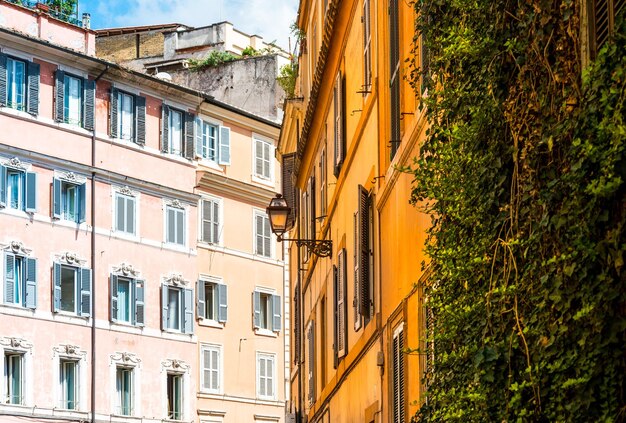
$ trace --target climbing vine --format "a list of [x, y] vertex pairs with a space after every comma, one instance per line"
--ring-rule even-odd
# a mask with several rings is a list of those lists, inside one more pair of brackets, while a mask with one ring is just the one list
[[[433, 216], [426, 249], [432, 276], [424, 291], [434, 319], [428, 335], [434, 346], [433, 366], [425, 378], [428, 388], [415, 422], [626, 422], [626, 273], [624, 269], [626, 206], [626, 26], [622, 14], [616, 18], [616, 32], [587, 69], [581, 69], [580, 1], [570, 0], [421, 0], [416, 2], [418, 33], [423, 34], [429, 52], [428, 95], [422, 99], [430, 123], [426, 139], [411, 171], [414, 176], [412, 202]], [[410, 79], [418, 87], [421, 77], [419, 42], [415, 44]]]

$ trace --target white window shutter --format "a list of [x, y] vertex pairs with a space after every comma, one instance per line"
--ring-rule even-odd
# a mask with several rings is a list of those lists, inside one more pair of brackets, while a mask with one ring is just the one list
[[189, 289], [184, 289], [184, 333], [191, 334], [193, 333], [194, 319], [193, 290]]
[[111, 294], [110, 301], [110, 317], [113, 322], [117, 321], [118, 317], [118, 276], [111, 273], [110, 278], [110, 296]]
[[91, 316], [91, 300], [92, 278], [91, 269], [82, 268], [77, 270], [78, 275], [79, 273], [80, 287], [80, 316]]
[[253, 295], [253, 325], [254, 329], [259, 329], [260, 327], [260, 303], [261, 299], [260, 296], [260, 292], [254, 290]]
[[135, 280], [135, 316], [135, 324], [138, 326], [145, 326], [145, 280]]
[[218, 296], [218, 321], [222, 323], [226, 322], [228, 317], [227, 290], [227, 286], [223, 284], [218, 284], [216, 285], [218, 293], [217, 298]]
[[231, 165], [230, 152], [230, 132], [231, 132], [229, 127], [219, 126], [219, 164], [226, 165]]
[[37, 260], [33, 258], [25, 258], [26, 269], [26, 273], [25, 278], [26, 282], [25, 291], [25, 308], [36, 309], [37, 303]]
[[206, 317], [206, 311], [205, 288], [205, 282], [198, 279], [196, 288], [197, 302], [197, 318], [200, 319]]
[[6, 303], [14, 303], [15, 294], [14, 290], [15, 284], [15, 280], [14, 276], [15, 270], [15, 256], [10, 253], [5, 253], [5, 270], [4, 301]]
[[165, 330], [169, 328], [168, 313], [168, 285], [163, 284], [161, 288], [161, 307], [162, 311], [161, 326], [162, 330]]
[[273, 314], [272, 329], [277, 332], [281, 330], [282, 317], [281, 314], [281, 297], [277, 295], [272, 295], [272, 304]]

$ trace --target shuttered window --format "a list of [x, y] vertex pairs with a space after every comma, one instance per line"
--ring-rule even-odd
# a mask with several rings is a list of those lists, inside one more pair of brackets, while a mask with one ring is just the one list
[[347, 311], [345, 302], [346, 288], [346, 250], [343, 249], [338, 252], [337, 265], [334, 274], [334, 290], [335, 320], [334, 324], [335, 332], [335, 354], [337, 359], [344, 357], [347, 352]]
[[0, 165], [0, 208], [3, 207], [34, 213], [36, 210], [36, 187], [37, 177], [34, 172], [26, 172], [21, 169], [18, 169]]
[[267, 141], [256, 138], [254, 140], [254, 176], [258, 177], [258, 178], [270, 180], [272, 177], [271, 173], [272, 155], [273, 149], [271, 143]]
[[2, 402], [20, 405], [24, 404], [25, 376], [24, 354], [10, 351], [6, 351], [4, 355], [4, 373], [6, 380], [5, 384], [6, 390], [5, 394], [7, 399]]
[[5, 251], [4, 256], [4, 303], [27, 308], [35, 309], [37, 305], [37, 263], [36, 259], [13, 254]]
[[166, 212], [165, 216], [166, 220], [166, 242], [183, 246], [185, 245], [185, 232], [186, 230], [185, 213], [184, 209], [171, 206], [166, 206]]
[[326, 151], [325, 149], [320, 153], [319, 172], [320, 201], [320, 218], [325, 217], [327, 212], [327, 194], [326, 171]]
[[275, 372], [275, 355], [257, 353], [257, 397], [263, 399], [273, 399], [276, 397]]
[[201, 202], [201, 241], [213, 244], [220, 244], [220, 230], [222, 226], [220, 221], [221, 205], [221, 201], [214, 199], [203, 199]]
[[393, 423], [405, 423], [405, 369], [404, 339], [402, 325], [394, 331], [392, 342], [392, 384], [393, 394]]
[[134, 413], [134, 372], [133, 368], [125, 367], [116, 367], [116, 400], [117, 414], [125, 416], [132, 416]]
[[129, 278], [115, 274], [110, 274], [110, 292], [111, 298], [110, 302], [111, 308], [111, 320], [114, 322], [126, 323], [142, 327], [145, 323], [145, 293], [144, 289], [145, 285], [145, 281], [138, 279]]
[[294, 315], [293, 320], [294, 324], [293, 331], [293, 340], [292, 345], [294, 345], [294, 363], [299, 363], [301, 355], [301, 319], [300, 312], [301, 308], [300, 297], [300, 285], [301, 284], [297, 283], [294, 290], [294, 296], [293, 300], [294, 304]]
[[115, 193], [115, 227], [116, 231], [134, 235], [136, 230], [136, 199], [133, 197], [119, 193]]
[[145, 145], [145, 137], [146, 101], [145, 97], [131, 94], [112, 88], [110, 99], [110, 135], [114, 138], [130, 141], [140, 145]]
[[53, 311], [76, 314], [80, 316], [87, 317], [91, 316], [91, 304], [92, 278], [91, 269], [76, 267], [55, 262], [53, 265], [53, 284], [54, 288], [53, 295]]
[[78, 184], [62, 180], [54, 177], [53, 182], [53, 219], [61, 219], [78, 223], [83, 223], [86, 219], [86, 183]]
[[363, 0], [363, 12], [362, 16], [363, 30], [363, 60], [364, 72], [363, 93], [366, 94], [371, 91], [372, 65], [371, 27], [371, 23], [370, 0]]
[[254, 290], [253, 295], [253, 326], [255, 330], [262, 329], [278, 332], [282, 329], [281, 297], [280, 296]]
[[216, 322], [223, 323], [227, 321], [228, 315], [228, 294], [227, 285], [203, 280], [199, 280], [197, 284], [197, 316], [201, 319], [211, 320]]
[[390, 88], [390, 125], [391, 129], [390, 136], [390, 160], [392, 160], [399, 146], [401, 140], [400, 125], [400, 82], [401, 78], [400, 73], [399, 36], [399, 15], [398, 0], [389, 0], [389, 31], [390, 65], [389, 70], [390, 80], [389, 84]]
[[626, 13], [626, 0], [591, 0], [592, 9], [589, 14], [590, 26], [590, 39], [592, 58], [596, 57], [598, 52], [604, 44], [614, 33], [616, 29], [615, 27], [616, 17]]
[[62, 71], [58, 70], [55, 75], [55, 121], [62, 122], [83, 127], [88, 130], [94, 130], [95, 96], [95, 90], [96, 86], [95, 81], [68, 74]]
[[194, 301], [193, 290], [163, 284], [161, 287], [161, 297], [162, 315], [161, 322], [163, 330], [179, 331], [183, 333], [193, 334], [194, 325]]
[[264, 213], [255, 211], [254, 216], [254, 224], [255, 242], [254, 246], [255, 250], [255, 254], [270, 258], [272, 255], [271, 229], [268, 216]]
[[355, 222], [355, 299], [354, 301], [356, 316], [358, 313], [359, 321], [362, 317], [364, 325], [370, 320], [370, 311], [372, 302], [371, 297], [371, 269], [372, 239], [371, 198], [367, 190], [363, 186], [359, 185], [358, 190], [358, 210]]
[[202, 367], [201, 372], [201, 387], [202, 391], [212, 393], [220, 393], [221, 389], [221, 347], [216, 345], [204, 345], [201, 347], [202, 351], [201, 363]]
[[296, 209], [296, 190], [294, 182], [295, 176], [293, 173], [295, 168], [295, 153], [291, 153], [282, 155], [282, 194], [286, 201], [288, 206], [291, 208], [288, 218], [288, 228], [292, 227], [295, 223]]
[[0, 54], [0, 106], [7, 107], [26, 112], [35, 116], [38, 114], [39, 98], [40, 72], [40, 66], [39, 64]]
[[334, 89], [334, 98], [333, 102], [334, 118], [334, 175], [338, 178], [345, 156], [346, 149], [345, 128], [345, 96], [344, 81], [341, 72], [339, 72], [336, 77]]
[[310, 404], [314, 403], [316, 398], [315, 373], [315, 326], [314, 321], [311, 321], [308, 326], [307, 333], [307, 370], [308, 398]]
[[167, 400], [167, 418], [173, 420], [183, 420], [184, 388], [183, 375], [176, 373], [168, 373], [167, 376], [166, 386]]
[[61, 359], [59, 372], [60, 378], [60, 384], [61, 400], [59, 405], [61, 409], [74, 410], [78, 409], [80, 392], [79, 387], [79, 363], [75, 360], [71, 360]]

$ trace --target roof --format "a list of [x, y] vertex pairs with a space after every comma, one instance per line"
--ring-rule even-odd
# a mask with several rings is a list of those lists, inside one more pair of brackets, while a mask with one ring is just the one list
[[186, 30], [193, 29], [193, 27], [178, 23], [170, 23], [168, 24], [147, 25], [141, 26], [135, 26], [112, 28], [107, 28], [94, 30], [96, 37], [102, 37], [118, 35], [139, 33], [153, 31], [166, 31], [176, 29], [182, 27]]

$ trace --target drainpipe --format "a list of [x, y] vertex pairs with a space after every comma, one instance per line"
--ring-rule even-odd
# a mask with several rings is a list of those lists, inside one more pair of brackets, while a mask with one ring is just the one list
[[96, 240], [95, 236], [96, 220], [95, 182], [96, 172], [96, 126], [97, 118], [96, 113], [97, 109], [96, 104], [97, 98], [96, 94], [97, 90], [97, 81], [109, 70], [109, 65], [106, 65], [105, 69], [95, 78], [96, 86], [94, 90], [94, 119], [93, 130], [91, 140], [91, 166], [92, 170], [91, 181], [91, 259], [92, 281], [92, 311], [91, 315], [92, 319], [91, 332], [91, 422], [96, 423], [95, 410], [96, 397], [95, 393], [96, 367], [96, 295], [97, 290], [95, 289], [96, 281], [96, 263], [95, 246]]
[[[297, 299], [299, 302], [299, 316], [297, 316], [298, 321], [295, 323], [299, 325], [299, 335], [297, 340], [298, 344], [298, 404], [297, 419], [298, 423], [303, 423], [302, 388], [302, 354], [304, 347], [301, 341], [303, 338], [303, 329], [302, 324], [304, 316], [303, 298], [304, 296], [302, 284], [301, 269], [300, 267], [301, 263], [301, 248], [297, 245], [297, 282], [299, 289], [299, 295]], [[298, 223], [297, 228], [297, 234], [296, 238], [300, 240], [300, 226]]]

